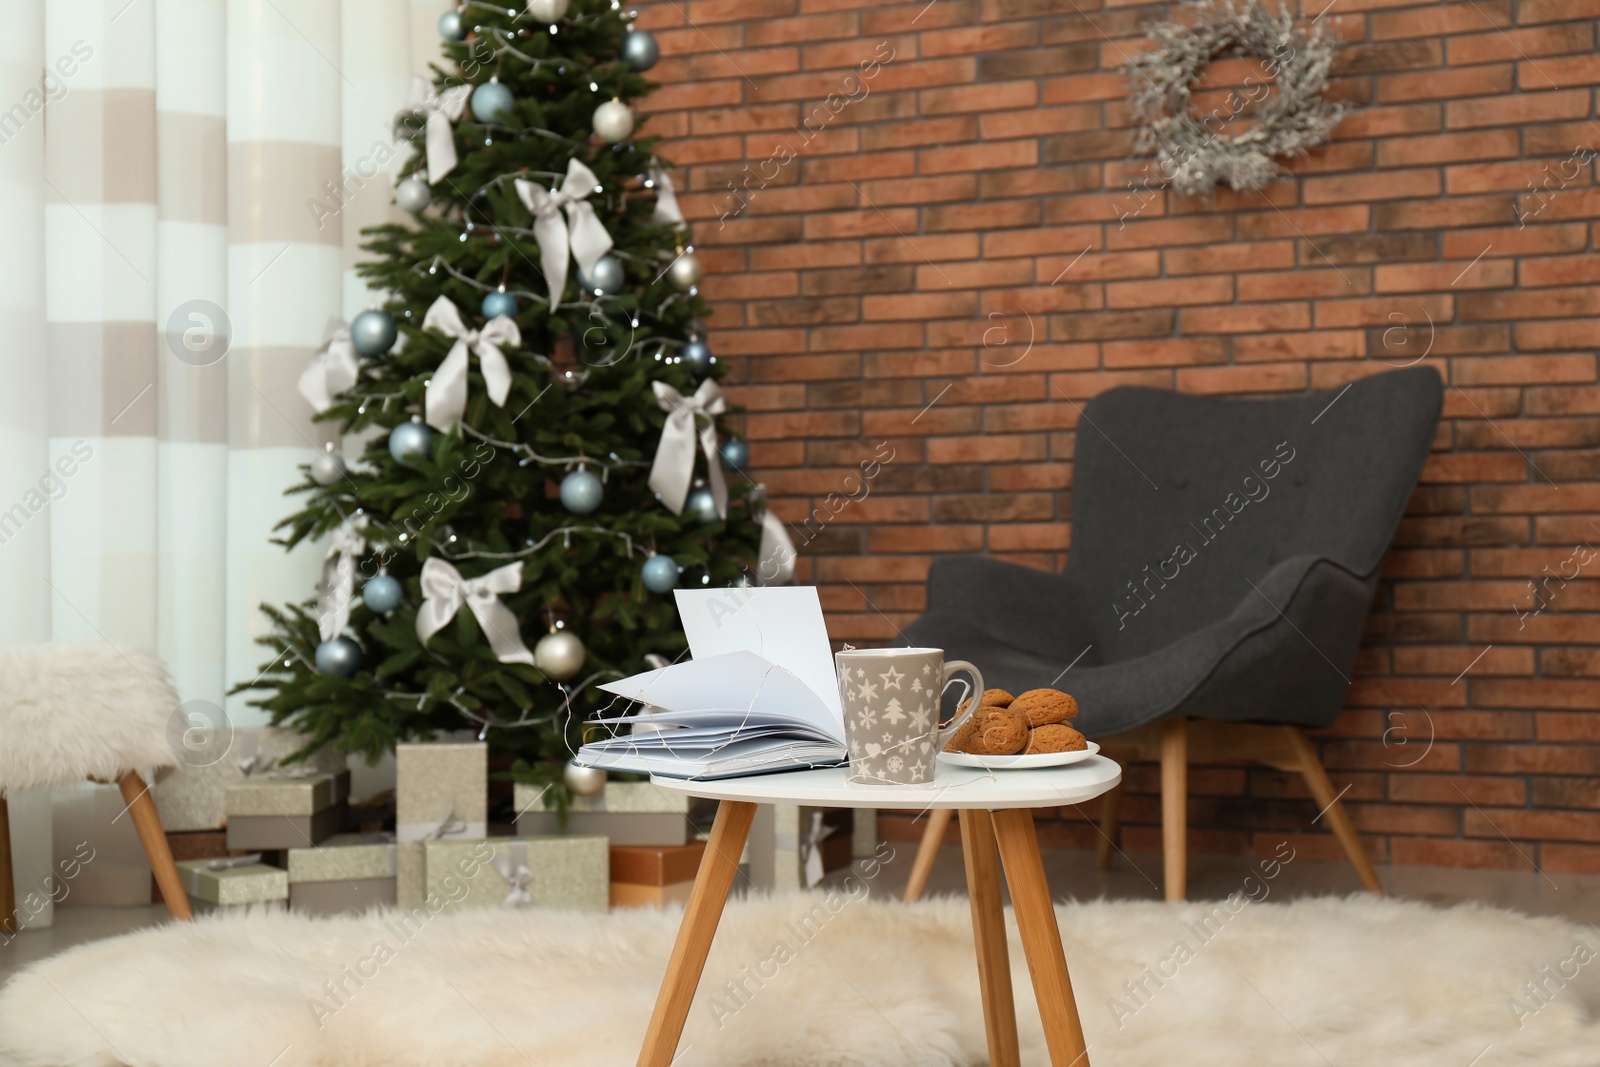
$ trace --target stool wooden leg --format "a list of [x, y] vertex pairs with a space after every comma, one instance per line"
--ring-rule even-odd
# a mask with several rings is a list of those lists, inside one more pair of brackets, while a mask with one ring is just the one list
[[118, 785], [167, 907], [174, 919], [192, 921], [192, 912], [148, 787], [137, 771], [129, 771], [119, 779]]
[[1097, 869], [1104, 871], [1111, 869], [1113, 856], [1120, 834], [1120, 823], [1124, 784], [1120, 783], [1101, 798], [1100, 839], [1097, 845]]
[[724, 800], [720, 802], [710, 835], [669, 961], [639, 1058], [637, 1067], [668, 1067], [674, 1059], [685, 1022], [728, 895], [737, 872], [738, 863], [757, 808], [754, 803]]
[[4, 795], [0, 793], [0, 933], [15, 934], [18, 928], [14, 881], [12, 851], [9, 824], [8, 802]]
[[908, 903], [917, 901], [923, 893], [952, 817], [951, 809], [935, 809], [928, 812], [928, 819], [924, 834], [913, 862], [913, 866], [903, 896], [903, 901]]
[[981, 810], [962, 810], [959, 815], [968, 889], [974, 932], [990, 1067], [1019, 1067], [1019, 1048], [993, 821], [989, 812]]
[[1046, 1038], [1052, 1067], [1088, 1067], [1087, 1049], [1070, 982], [1053, 903], [1045, 875], [1031, 811], [1018, 809], [993, 812], [992, 816], [998, 844]]

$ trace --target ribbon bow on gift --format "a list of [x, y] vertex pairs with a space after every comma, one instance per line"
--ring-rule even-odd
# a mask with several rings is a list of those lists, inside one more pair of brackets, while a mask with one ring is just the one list
[[321, 639], [327, 642], [338, 636], [348, 624], [354, 592], [354, 578], [358, 559], [367, 552], [367, 543], [354, 527], [347, 525], [337, 529], [334, 533], [323, 563], [318, 598], [318, 620]]
[[549, 190], [529, 181], [518, 179], [514, 184], [518, 196], [534, 216], [533, 229], [540, 250], [541, 266], [549, 287], [549, 301], [552, 309], [561, 303], [567, 278], [569, 257], [576, 260], [582, 273], [591, 274], [598, 260], [613, 247], [613, 241], [586, 198], [599, 189], [599, 181], [592, 171], [578, 159], [571, 158], [566, 175], [557, 189]]
[[[690, 397], [685, 397], [669, 384], [658, 380], [651, 383], [659, 406], [668, 413], [648, 481], [650, 487], [674, 514], [682, 514], [694, 472], [696, 437], [708, 462], [708, 479], [719, 517], [727, 517], [727, 490], [720, 464], [714, 417], [724, 412], [726, 405], [722, 392], [713, 379], [707, 378]], [[697, 425], [700, 416], [705, 416], [705, 423]]]
[[522, 562], [516, 561], [476, 578], [464, 579], [452, 564], [433, 556], [422, 567], [420, 582], [424, 598], [417, 615], [416, 632], [422, 644], [453, 619], [464, 602], [470, 609], [500, 662], [534, 664], [533, 656], [523, 642], [516, 617], [497, 597], [520, 591]]
[[656, 192], [656, 203], [652, 217], [652, 222], [680, 225], [685, 221], [676, 197], [675, 188], [664, 168], [651, 168], [648, 173]]
[[436, 92], [423, 77], [414, 74], [407, 94], [406, 105], [397, 118], [416, 113], [426, 113], [425, 142], [428, 180], [431, 185], [443, 179], [459, 163], [454, 143], [453, 124], [461, 118], [473, 90], [473, 84], [463, 84], [449, 87], [442, 92]]
[[333, 397], [348, 390], [356, 383], [359, 373], [358, 359], [347, 327], [341, 319], [335, 317], [330, 319], [321, 343], [299, 379], [298, 389], [318, 414], [324, 411], [333, 404]]
[[455, 304], [441, 295], [431, 305], [423, 321], [424, 329], [433, 329], [455, 339], [455, 343], [432, 377], [425, 391], [425, 421], [435, 429], [446, 432], [464, 416], [467, 400], [468, 350], [477, 354], [481, 371], [491, 400], [498, 406], [504, 407], [511, 383], [510, 367], [500, 345], [521, 345], [520, 331], [512, 319], [503, 315], [495, 316], [479, 331], [467, 329]]
[[492, 862], [496, 871], [508, 885], [509, 892], [502, 902], [502, 907], [510, 908], [532, 906], [535, 902], [530, 889], [533, 873], [526, 863], [526, 842], [514, 842], [511, 848], [512, 856], [498, 857]]
[[421, 841], [439, 840], [464, 834], [468, 828], [467, 821], [456, 813], [455, 803], [451, 800], [444, 815], [436, 825], [423, 835]]

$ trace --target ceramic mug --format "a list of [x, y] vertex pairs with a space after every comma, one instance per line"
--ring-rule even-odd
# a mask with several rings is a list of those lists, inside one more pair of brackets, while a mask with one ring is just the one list
[[[937, 753], [974, 712], [979, 701], [967, 698], [984, 692], [982, 674], [969, 662], [954, 659], [946, 664], [942, 648], [885, 648], [881, 649], [846, 649], [835, 656], [845, 723], [851, 781], [875, 784], [921, 784], [931, 781]], [[962, 699], [966, 706], [947, 726], [939, 726], [941, 698], [955, 672], [969, 673], [974, 688]]]

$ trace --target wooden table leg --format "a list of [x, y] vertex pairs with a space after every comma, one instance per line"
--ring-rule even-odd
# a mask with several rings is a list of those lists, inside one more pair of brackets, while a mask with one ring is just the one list
[[1019, 1067], [1020, 1058], [994, 828], [991, 813], [981, 810], [962, 810], [959, 815], [968, 889], [974, 932], [990, 1067]]
[[137, 771], [129, 771], [118, 780], [119, 788], [169, 912], [173, 918], [183, 921], [192, 921], [191, 906], [182, 884], [148, 787]]
[[754, 803], [725, 800], [720, 803], [699, 869], [689, 898], [638, 1061], [638, 1067], [670, 1067], [729, 892], [736, 875], [739, 860], [758, 806]]
[[1089, 1067], [1085, 1041], [1069, 978], [1052, 899], [1046, 879], [1031, 811], [1024, 809], [997, 811], [992, 816], [999, 847], [1053, 1067]]
[[4, 795], [0, 793], [0, 933], [15, 934], [18, 928], [14, 883], [13, 862], [9, 824], [8, 803]]
[[952, 817], [952, 809], [928, 810], [924, 834], [915, 857], [902, 900], [909, 903], [919, 900], [923, 892]]

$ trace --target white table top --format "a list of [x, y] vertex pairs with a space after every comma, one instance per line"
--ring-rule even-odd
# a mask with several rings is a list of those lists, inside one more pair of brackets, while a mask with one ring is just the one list
[[1120, 765], [1098, 754], [1080, 763], [1057, 768], [995, 771], [938, 764], [933, 782], [925, 785], [873, 785], [848, 782], [848, 767], [804, 770], [704, 781], [652, 776], [652, 782], [664, 790], [713, 799], [835, 807], [917, 810], [932, 809], [990, 809], [1042, 808], [1082, 802], [1107, 792], [1122, 780]]

